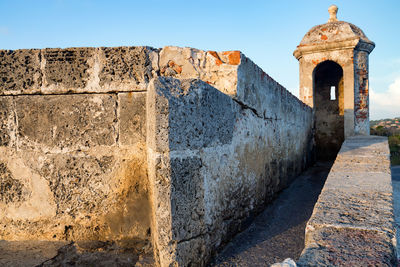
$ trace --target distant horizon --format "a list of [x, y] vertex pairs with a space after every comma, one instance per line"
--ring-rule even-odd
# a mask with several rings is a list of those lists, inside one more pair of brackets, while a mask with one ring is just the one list
[[281, 84], [295, 96], [299, 95], [299, 72], [298, 61], [291, 55], [303, 37], [313, 26], [327, 22], [329, 16], [327, 9], [332, 4], [339, 6], [338, 19], [350, 22], [361, 28], [370, 40], [374, 41], [376, 45], [370, 56], [370, 120], [376, 120], [386, 118], [400, 117], [400, 55], [398, 48], [400, 37], [397, 33], [398, 17], [400, 10], [400, 2], [393, 0], [381, 2], [366, 0], [347, 1], [343, 0], [331, 1], [322, 1], [312, 0], [305, 2], [290, 0], [283, 2], [252, 1], [251, 4], [240, 1], [204, 1], [197, 3], [180, 0], [167, 2], [154, 0], [143, 2], [117, 0], [112, 3], [102, 0], [46, 0], [38, 1], [17, 0], [0, 2], [0, 9], [4, 11], [0, 19], [0, 49], [16, 49], [82, 47], [147, 46], [158, 48], [166, 46], [192, 47], [203, 50], [224, 51], [239, 50], [252, 60], [274, 79]]
[[390, 118], [386, 118], [374, 120], [369, 120], [372, 121], [376, 121], [387, 120], [400, 119], [400, 115], [399, 117]]

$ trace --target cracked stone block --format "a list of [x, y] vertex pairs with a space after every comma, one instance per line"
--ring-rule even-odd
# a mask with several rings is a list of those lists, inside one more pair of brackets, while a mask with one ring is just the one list
[[130, 92], [128, 93], [119, 93], [118, 96], [119, 103], [118, 103], [120, 111], [119, 112], [119, 143], [122, 145], [132, 145], [140, 143], [144, 143], [146, 140], [146, 92]]
[[18, 121], [19, 149], [37, 150], [58, 152], [63, 151], [70, 151], [82, 149], [87, 149], [94, 146], [114, 146], [116, 143], [116, 123], [117, 119], [116, 114], [116, 95], [77, 94], [79, 95], [26, 96], [20, 96], [15, 99]]
[[40, 68], [40, 50], [34, 49], [24, 49], [20, 50], [0, 50], [0, 95], [9, 94], [15, 94], [36, 92], [39, 91], [42, 84], [42, 74]]
[[60, 88], [64, 93], [73, 90], [85, 88], [90, 78], [90, 64], [89, 62], [93, 56], [96, 48], [69, 48], [63, 49], [51, 48], [41, 50], [44, 63], [44, 86], [51, 88]]

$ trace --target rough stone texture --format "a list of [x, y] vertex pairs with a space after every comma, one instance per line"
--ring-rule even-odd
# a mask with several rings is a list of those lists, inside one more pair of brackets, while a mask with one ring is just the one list
[[84, 153], [80, 152], [60, 154], [45, 154], [41, 152], [22, 151], [17, 153], [11, 151], [3, 150], [1, 160], [7, 164], [8, 171], [2, 177], [2, 184], [10, 189], [2, 192], [0, 207], [3, 216], [0, 222], [0, 236], [6, 240], [114, 240], [136, 238], [149, 241], [151, 232], [151, 211], [145, 154], [131, 147], [132, 151], [95, 149]]
[[159, 74], [158, 59], [158, 50], [148, 47], [117, 47], [115, 48], [68, 48], [64, 49], [52, 48], [37, 50], [0, 50], [0, 95], [40, 94], [53, 94], [106, 92], [127, 91], [145, 91], [151, 78]]
[[365, 135], [369, 135], [370, 131], [369, 122], [369, 78], [368, 80], [369, 72], [369, 53], [365, 51], [355, 51], [354, 55], [355, 73], [356, 77], [354, 82], [355, 94], [355, 132], [359, 134]]
[[[257, 212], [294, 179], [313, 159], [312, 111], [238, 51], [214, 52], [188, 48], [166, 47], [159, 50], [148, 47], [119, 47], [115, 48], [80, 48], [2, 51], [0, 90], [0, 161], [5, 165], [2, 185], [5, 189], [0, 202], [0, 236], [2, 240], [101, 241], [139, 240], [147, 245], [152, 242], [156, 264], [204, 265], [217, 247], [225, 243], [244, 226], [247, 218]], [[25, 72], [29, 82], [19, 84], [13, 75]], [[70, 260], [69, 255], [60, 253], [54, 264]]]
[[[150, 169], [154, 168], [150, 174], [150, 180], [153, 186], [155, 216], [157, 220], [155, 224], [155, 245], [159, 250], [160, 262], [162, 266], [175, 262], [182, 265], [199, 264], [205, 264], [210, 251], [205, 248], [205, 241], [203, 236], [206, 232], [206, 226], [204, 222], [205, 209], [204, 204], [204, 178], [201, 172], [202, 161], [198, 154], [198, 149], [211, 146], [222, 145], [230, 142], [232, 137], [234, 117], [234, 104], [233, 100], [205, 83], [197, 80], [180, 80], [160, 78], [154, 81], [149, 88], [147, 107], [148, 129], [148, 146], [151, 154], [149, 165]], [[217, 119], [211, 124], [210, 119]], [[172, 210], [166, 214], [165, 210]]]
[[118, 96], [119, 120], [119, 144], [124, 146], [129, 145], [133, 145], [141, 143], [145, 143], [146, 139], [146, 93], [136, 93], [130, 92], [128, 93], [119, 93]]
[[0, 146], [3, 146], [14, 147], [15, 145], [16, 138], [15, 133], [16, 133], [15, 116], [13, 106], [13, 101], [12, 97], [1, 97], [0, 100]]
[[90, 78], [90, 61], [95, 51], [95, 48], [69, 48], [65, 49], [42, 49], [41, 54], [42, 58], [41, 65], [44, 65], [43, 74], [44, 86], [47, 92], [53, 90], [59, 91], [61, 90], [56, 88], [62, 88], [63, 91], [71, 91], [77, 88], [85, 88]]
[[[156, 112], [165, 117], [163, 122], [169, 131], [168, 135], [160, 134], [156, 142], [156, 146], [159, 151], [163, 151], [166, 148], [162, 145], [168, 145], [169, 150], [173, 151], [177, 150], [194, 149], [198, 149], [219, 144], [225, 144], [230, 143], [232, 139], [235, 116], [235, 105], [232, 99], [221, 93], [219, 94], [211, 90], [203, 90], [196, 94], [191, 94], [189, 90], [195, 88], [204, 86], [203, 82], [197, 80], [183, 81], [172, 79], [155, 80], [155, 87], [165, 91], [159, 92], [157, 94], [163, 94], [163, 98], [157, 98], [155, 104]], [[221, 127], [215, 127], [215, 122], [219, 123]], [[163, 139], [168, 137], [168, 141]]]
[[60, 216], [64, 214], [74, 217], [85, 212], [91, 213], [105, 204], [106, 196], [111, 190], [107, 186], [99, 187], [102, 184], [106, 185], [112, 170], [116, 168], [116, 160], [113, 155], [107, 156], [95, 157], [87, 155], [68, 155], [54, 155], [48, 156], [44, 159], [38, 172], [47, 180], [51, 191], [52, 191], [54, 200], [57, 204], [56, 214]]
[[117, 136], [117, 126], [116, 99], [115, 95], [83, 95], [28, 96], [20, 96], [15, 98], [16, 106], [16, 115], [18, 118], [18, 149], [39, 150], [53, 152], [65, 151], [65, 152], [88, 148], [101, 145], [108, 146], [115, 145]]
[[[146, 246], [146, 253], [151, 253], [151, 200], [147, 174], [145, 134], [146, 130], [145, 105], [146, 98], [144, 93], [134, 92], [120, 95], [114, 94], [29, 95], [7, 96], [0, 97], [1, 112], [0, 181], [0, 212], [2, 216], [0, 220], [0, 239], [10, 241], [33, 240], [43, 240], [54, 242], [63, 241], [96, 240], [104, 242], [125, 240], [118, 247], [125, 249], [125, 245], [141, 251], [141, 247]], [[135, 99], [134, 105], [130, 100]], [[125, 132], [120, 136], [119, 131]]]
[[245, 267], [260, 267], [269, 266], [274, 263], [280, 262], [289, 257], [295, 260], [298, 259], [304, 247], [304, 231], [306, 224], [312, 213], [314, 205], [320, 193], [333, 162], [319, 162], [308, 169], [299, 176], [285, 189], [252, 221], [251, 225], [242, 232], [235, 236], [227, 245], [217, 252], [216, 256], [209, 266], [216, 267], [242, 266]]
[[129, 243], [121, 244], [124, 242], [112, 242], [90, 241], [81, 242], [49, 241], [0, 241], [0, 262], [5, 266], [25, 267], [38, 266], [44, 267], [45, 266], [132, 266], [149, 267], [154, 266], [155, 262], [151, 254], [150, 248], [145, 244], [140, 244], [140, 239]]
[[117, 47], [115, 48], [100, 48], [99, 52], [100, 64], [100, 71], [98, 75], [99, 79], [99, 85], [103, 90], [118, 91], [146, 90], [147, 85], [157, 70], [157, 65], [151, 61], [157, 61], [158, 55], [155, 49], [148, 47]]
[[395, 250], [391, 239], [386, 235], [378, 231], [374, 231], [362, 229], [327, 227], [313, 231], [313, 245], [306, 248], [296, 266], [372, 266], [396, 266]]
[[[349, 138], [344, 142], [317, 202], [312, 215], [306, 226], [306, 246], [298, 263], [301, 266], [368, 266], [372, 265], [387, 266], [395, 266], [396, 261], [395, 246], [394, 242], [395, 238], [392, 186], [391, 182], [389, 152], [387, 138], [374, 136], [357, 136]], [[380, 168], [373, 167], [380, 164]]]
[[358, 38], [365, 42], [371, 42], [367, 37], [362, 30], [353, 24], [347, 22], [341, 21], [334, 22], [330, 22], [323, 24], [315, 26], [308, 32], [306, 34], [301, 41], [300, 46], [309, 46], [323, 44], [332, 43], [336, 43], [340, 42], [344, 40], [352, 39], [356, 39]]
[[10, 171], [7, 167], [3, 162], [0, 162], [0, 201], [6, 204], [6, 205], [12, 202], [16, 203], [24, 201], [27, 197], [27, 194], [29, 197], [29, 192], [23, 192], [26, 191], [24, 185], [18, 180], [14, 178]]
[[[197, 157], [188, 157], [186, 158], [173, 158], [171, 161], [171, 203], [171, 216], [174, 218], [172, 228], [173, 226], [173, 236], [180, 241], [193, 239], [205, 233], [203, 221], [205, 212], [204, 205], [204, 191], [203, 180], [201, 176], [200, 168], [202, 167], [201, 158]], [[192, 222], [189, 225], [188, 222]]]
[[159, 62], [160, 74], [161, 76], [172, 77], [180, 79], [200, 79], [213, 86], [222, 92], [235, 97], [237, 90], [237, 71], [238, 67], [241, 62], [242, 53], [238, 51], [214, 52], [216, 51], [204, 51], [192, 48], [169, 47], [165, 47], [159, 51]]
[[0, 50], [0, 94], [15, 94], [31, 92], [36, 92], [42, 85], [42, 73], [40, 69], [40, 65], [41, 51], [39, 50], [33, 49], [31, 50], [18, 50], [14, 51], [10, 50]]
[[0, 262], [3, 266], [18, 267], [28, 267], [37, 266], [47, 260], [57, 256], [58, 250], [67, 244], [67, 242], [61, 241], [25, 241], [21, 242], [15, 241], [8, 241], [0, 240]]
[[[249, 97], [253, 94], [262, 95], [262, 101], [271, 97], [281, 104], [269, 109], [277, 116], [273, 119], [260, 116], [258, 110], [226, 95], [203, 82], [196, 80], [181, 80], [158, 78], [150, 84], [147, 97], [147, 112], [149, 176], [153, 190], [155, 218], [153, 222], [154, 246], [157, 250], [156, 254], [162, 266], [176, 263], [180, 265], [204, 265], [217, 247], [229, 240], [232, 235], [242, 228], [246, 218], [260, 209], [273, 198], [276, 192], [288, 185], [293, 177], [303, 170], [310, 160], [309, 145], [311, 141], [311, 117], [310, 109], [290, 95], [281, 87], [271, 80], [261, 80], [257, 85], [252, 85], [253, 91], [246, 93]], [[242, 71], [237, 74], [244, 80], [252, 76]], [[257, 68], [249, 66], [248, 72]], [[293, 143], [287, 140], [293, 135]], [[259, 91], [263, 90], [267, 91], [263, 95]]]

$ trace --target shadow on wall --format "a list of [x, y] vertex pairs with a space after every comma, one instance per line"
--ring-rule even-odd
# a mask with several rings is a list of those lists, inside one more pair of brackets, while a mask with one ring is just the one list
[[[304, 231], [306, 224], [312, 213], [314, 205], [318, 198], [333, 162], [318, 162], [299, 176], [288, 188], [283, 190], [273, 202], [255, 219], [253, 224], [243, 232], [237, 235], [229, 245], [225, 248], [220, 253], [209, 266], [233, 266], [246, 265], [249, 261], [254, 266], [266, 266], [285, 259], [290, 258], [297, 260], [304, 247]], [[258, 259], [253, 258], [254, 254], [259, 255]]]
[[[149, 160], [156, 160], [149, 166], [154, 166], [154, 173], [149, 175], [154, 184], [154, 208], [157, 221], [154, 232], [155, 248], [161, 264], [167, 266], [175, 261], [180, 265], [204, 266], [217, 248], [231, 239], [233, 235], [248, 225], [248, 218], [261, 211], [279, 191], [286, 187], [308, 165], [307, 143], [303, 144], [303, 138], [309, 140], [308, 131], [299, 136], [295, 125], [286, 126], [286, 118], [272, 119], [260, 117], [253, 109], [199, 80], [178, 80], [170, 78], [160, 78], [154, 80], [149, 89], [147, 106], [149, 127], [153, 127], [148, 142], [149, 148], [156, 152]], [[292, 138], [292, 132], [296, 133], [301, 142]]]
[[[156, 127], [149, 132], [153, 132], [154, 143], [150, 141], [149, 147], [157, 152], [157, 157], [161, 158], [155, 162], [155, 171], [154, 176], [150, 175], [155, 184], [155, 215], [157, 219], [157, 227], [154, 234], [157, 252], [161, 265], [167, 265], [173, 262], [183, 265], [193, 264], [198, 265], [204, 264], [210, 256], [211, 251], [205, 247], [210, 245], [209, 225], [206, 224], [205, 190], [204, 165], [203, 159], [208, 148], [218, 145], [224, 145], [232, 142], [236, 116], [235, 102], [229, 97], [200, 80], [182, 80], [161, 78], [154, 81], [153, 88], [149, 90], [148, 103], [149, 121], [153, 121]], [[168, 231], [168, 235], [163, 235], [164, 231]], [[167, 209], [170, 213], [166, 214]]]

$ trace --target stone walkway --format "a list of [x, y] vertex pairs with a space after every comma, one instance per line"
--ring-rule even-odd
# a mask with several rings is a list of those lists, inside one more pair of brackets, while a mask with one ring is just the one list
[[209, 266], [217, 266], [221, 267], [230, 266], [267, 266], [277, 262], [281, 262], [286, 258], [291, 258], [297, 260], [304, 247], [304, 239], [305, 225], [312, 213], [313, 208], [319, 195], [330, 169], [332, 163], [319, 162], [301, 175], [286, 189], [282, 191], [274, 202], [263, 211], [246, 230], [239, 234], [220, 252]]

